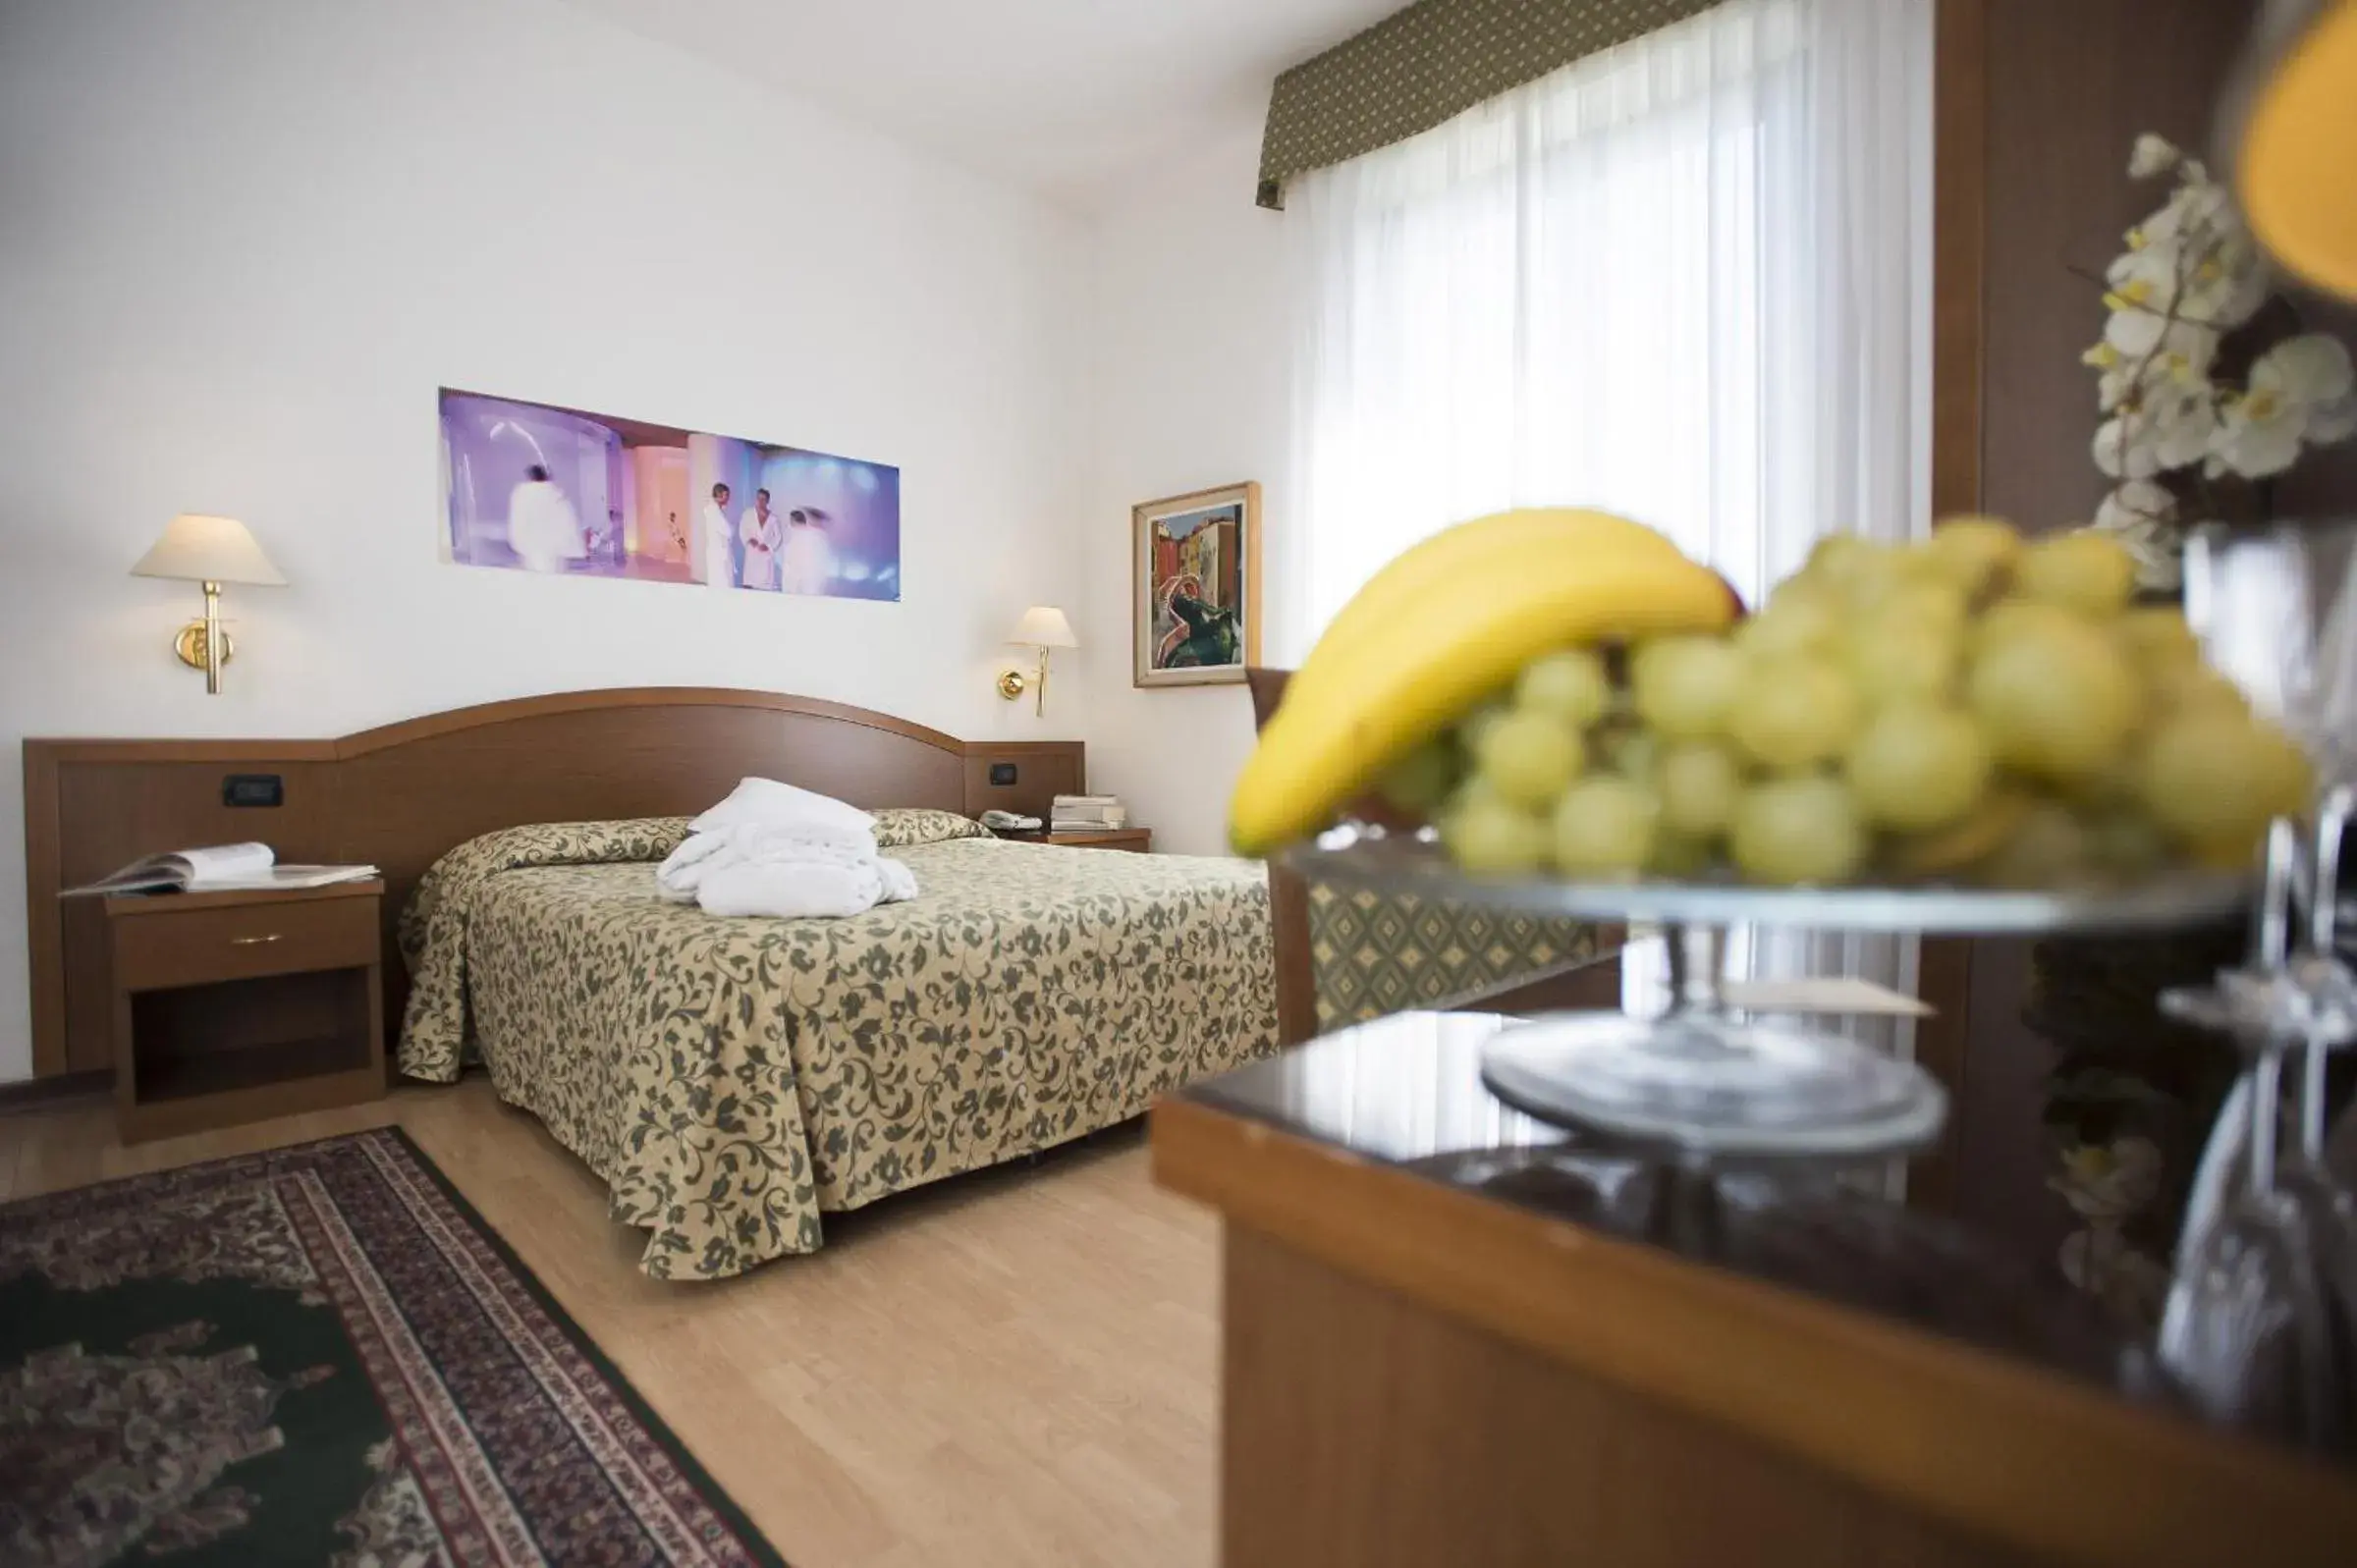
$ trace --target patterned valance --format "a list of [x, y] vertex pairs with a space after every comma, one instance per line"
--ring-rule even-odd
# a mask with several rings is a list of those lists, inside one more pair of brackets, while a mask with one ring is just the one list
[[1275, 82], [1263, 142], [1257, 198], [1261, 206], [1282, 207], [1284, 182], [1294, 174], [1329, 166], [1421, 133], [1471, 107], [1577, 60], [1705, 11], [1720, 0], [1419, 0], [1393, 16], [1280, 76]]

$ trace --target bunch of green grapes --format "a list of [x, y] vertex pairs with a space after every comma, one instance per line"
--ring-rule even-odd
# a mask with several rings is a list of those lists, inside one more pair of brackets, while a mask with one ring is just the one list
[[2173, 865], [2244, 866], [2273, 816], [2305, 807], [2313, 784], [2301, 750], [2211, 670], [2177, 610], [2132, 607], [2134, 562], [2113, 540], [2086, 531], [2025, 541], [1998, 519], [1961, 516], [1908, 547], [1829, 537], [1760, 610], [1724, 635], [1666, 635], [1625, 649], [1554, 651], [1525, 668], [1511, 687], [1400, 764], [1383, 784], [1396, 806], [1431, 817], [1453, 858], [1474, 873], [1553, 872], [1576, 878], [1736, 876], [1769, 885], [1951, 880], [2010, 888], [2128, 881]]

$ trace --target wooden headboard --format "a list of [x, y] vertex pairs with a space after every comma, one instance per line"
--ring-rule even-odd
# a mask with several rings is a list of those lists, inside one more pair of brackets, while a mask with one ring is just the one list
[[[141, 855], [190, 845], [261, 838], [288, 861], [374, 862], [385, 872], [387, 1003], [397, 1021], [407, 980], [392, 946], [392, 924], [418, 879], [438, 856], [477, 834], [529, 823], [696, 814], [748, 775], [768, 776], [870, 807], [922, 805], [977, 815], [991, 807], [1046, 816], [1052, 795], [1085, 788], [1083, 745], [1069, 741], [968, 742], [891, 716], [816, 699], [724, 688], [653, 687], [559, 693], [454, 710], [331, 740], [26, 739], [24, 753], [32, 1045], [35, 1076], [106, 1067], [109, 1057], [103, 914], [95, 899], [59, 900], [58, 891], [93, 880]], [[224, 779], [235, 774], [276, 775], [283, 782], [283, 805], [260, 808], [225, 805]], [[993, 785], [992, 773], [1011, 766], [1015, 782]]]

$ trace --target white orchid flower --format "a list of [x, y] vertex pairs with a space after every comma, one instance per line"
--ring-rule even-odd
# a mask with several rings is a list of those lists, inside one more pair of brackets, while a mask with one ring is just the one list
[[2170, 491], [2150, 480], [2130, 480], [2118, 486], [2100, 504], [2091, 527], [2110, 537], [2128, 551], [2138, 566], [2138, 581], [2147, 588], [2165, 590], [2176, 587], [2181, 579], [2176, 499]]
[[2148, 395], [2141, 406], [2143, 418], [2152, 424], [2153, 432], [2150, 438], [2156, 461], [2164, 472], [2200, 463], [2210, 451], [2219, 420], [2213, 389], [2205, 383], [2195, 387], [2167, 386]]
[[[2151, 298], [2165, 307], [2175, 287], [2184, 249], [2178, 241], [2167, 242], [2135, 243], [2114, 259], [2107, 269], [2106, 280], [2111, 290], [2125, 293], [2140, 283], [2146, 287], [2136, 295], [2141, 298]], [[2136, 238], [2138, 231], [2131, 231], [2131, 239]]]
[[2292, 466], [2304, 444], [2344, 439], [2357, 425], [2349, 406], [2357, 392], [2357, 375], [2345, 346], [2323, 334], [2307, 334], [2283, 341], [2260, 356], [2253, 365], [2244, 394], [2227, 401], [2212, 442], [2209, 472], [2230, 472], [2253, 479], [2277, 475]]
[[2116, 292], [2106, 297], [2112, 309], [2105, 325], [2104, 339], [2130, 360], [2156, 353], [2166, 342], [2169, 351], [2202, 356], [2201, 362], [2208, 363], [2208, 354], [2215, 350], [2215, 331], [2200, 322], [2172, 321], [2163, 308], [2147, 303], [2147, 297], [2131, 292]]
[[2205, 381], [2187, 387], [2161, 382], [2142, 392], [2135, 402], [2121, 406], [2099, 429], [2093, 447], [2096, 463], [2110, 477], [2124, 480], [2148, 480], [2161, 473], [2199, 462], [2213, 451], [2217, 417], [2214, 390]]
[[2210, 391], [2208, 375], [2217, 348], [2217, 335], [2189, 324], [2179, 324], [2181, 330], [2165, 334], [2168, 347], [2157, 346], [2144, 353], [2130, 357], [2110, 342], [2100, 343], [2081, 356], [2083, 361], [2099, 370], [2098, 406], [2107, 413], [2148, 402], [2157, 397]]
[[[2184, 178], [2165, 202], [2131, 233], [2130, 247], [2175, 243], [2203, 248], [2224, 235], [2242, 233], [2242, 223], [2225, 189], [2203, 178]], [[2200, 167], [2188, 160], [2183, 169], [2190, 171]]]
[[2129, 164], [2129, 174], [2136, 179], [2150, 179], [2165, 173], [2176, 167], [2182, 155], [2174, 145], [2156, 134], [2146, 133], [2136, 137]]
[[2271, 391], [2310, 408], [2346, 399], [2357, 386], [2357, 370], [2345, 346], [2331, 336], [2310, 333], [2287, 339], [2266, 351], [2253, 365], [2249, 381], [2252, 392]]
[[2172, 567], [2178, 503], [2155, 478], [2199, 464], [2207, 474], [2265, 478], [2288, 469], [2306, 446], [2357, 439], [2357, 369], [2340, 342], [2315, 333], [2289, 339], [2259, 356], [2241, 390], [2221, 390], [2212, 379], [2221, 336], [2250, 322], [2274, 294], [2271, 272], [2228, 190], [2200, 162], [2159, 135], [2138, 136], [2129, 159], [2129, 174], [2142, 181], [2173, 176], [2165, 200], [2126, 236], [2126, 249], [2105, 271], [2107, 315], [2102, 339], [2081, 356], [2098, 374], [2098, 406], [2105, 417], [2092, 443], [2096, 466], [2117, 483], [2098, 514], [2096, 526], [2127, 543], [2143, 561]]
[[2100, 425], [2092, 444], [2093, 458], [2100, 471], [2110, 478], [2127, 480], [2152, 478], [2162, 471], [2158, 449], [2157, 433], [2153, 421], [2133, 414], [2115, 414]]
[[2273, 277], [2261, 251], [2246, 231], [2239, 230], [2221, 237], [2212, 257], [2198, 267], [2186, 295], [2190, 313], [2227, 330], [2245, 323], [2263, 306], [2273, 290]]
[[2338, 444], [2357, 434], [2357, 396], [2349, 396], [2319, 406], [2311, 410], [2304, 436], [2305, 441], [2311, 446]]
[[2112, 351], [2114, 362], [2105, 368], [2098, 382], [2098, 410], [2108, 414], [2116, 412], [2140, 399], [2148, 389], [2152, 374], [2150, 368], [2156, 361], [2149, 359], [2123, 360]]
[[2214, 436], [2206, 472], [2213, 478], [2228, 472], [2250, 479], [2272, 477], [2288, 469], [2301, 452], [2306, 411], [2271, 393], [2252, 393], [2228, 400]]
[[2144, 522], [2171, 520], [2177, 512], [2177, 499], [2167, 488], [2149, 480], [2133, 480], [2121, 484], [2108, 495], [2098, 509], [2094, 521], [2094, 527], [2107, 531], [2119, 531]]
[[2249, 237], [2235, 232], [2190, 242], [2180, 237], [2146, 243], [2119, 255], [2107, 270], [2108, 302], [2114, 311], [2136, 310], [2219, 329], [2231, 328], [2248, 319], [2266, 299], [2270, 279]]
[[2151, 360], [2143, 358], [2131, 360], [2108, 341], [2098, 343], [2082, 353], [2081, 362], [2098, 370], [2098, 408], [2107, 414], [2114, 412], [2137, 396], [2152, 377]]
[[2207, 253], [2192, 261], [2175, 294], [2176, 314], [2180, 317], [2227, 331], [2247, 321], [2265, 302], [2272, 288], [2270, 275], [2256, 247], [2246, 235], [2228, 234], [2216, 238]]
[[2230, 416], [2221, 423], [2204, 466], [2205, 476], [2213, 480], [2230, 474], [2249, 479], [2267, 478], [2285, 472], [2297, 457], [2300, 447], [2297, 432], [2279, 424], [2246, 425], [2235, 423]]

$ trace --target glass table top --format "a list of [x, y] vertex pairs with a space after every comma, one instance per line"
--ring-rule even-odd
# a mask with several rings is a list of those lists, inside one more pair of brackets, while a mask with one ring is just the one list
[[1183, 1091], [1181, 1098], [1474, 1194], [2034, 1363], [2041, 1369], [2098, 1381], [2127, 1398], [2170, 1402], [2147, 1353], [2043, 1261], [2007, 1251], [1954, 1224], [1886, 1196], [1894, 1186], [1884, 1169], [1756, 1164], [1702, 1178], [1633, 1158], [1526, 1117], [1491, 1096], [1479, 1077], [1482, 1046], [1515, 1020], [1475, 1013], [1404, 1013], [1341, 1031]]

